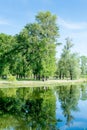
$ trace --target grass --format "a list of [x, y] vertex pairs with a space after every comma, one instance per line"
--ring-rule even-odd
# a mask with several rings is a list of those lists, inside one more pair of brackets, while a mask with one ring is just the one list
[[32, 81], [34, 80], [28, 81], [29, 80], [25, 81], [27, 80], [19, 81], [12, 81], [0, 80], [0, 88], [7, 88], [12, 87], [10, 88], [17, 87], [35, 87], [48, 86], [52, 86], [63, 85], [67, 84], [65, 85], [72, 84], [70, 85], [85, 83], [83, 82], [87, 82], [87, 79], [80, 79], [78, 80], [54, 80], [40, 81]]

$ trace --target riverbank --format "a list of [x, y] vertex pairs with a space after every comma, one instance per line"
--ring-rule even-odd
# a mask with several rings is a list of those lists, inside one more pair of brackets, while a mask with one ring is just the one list
[[10, 88], [17, 87], [39, 87], [49, 85], [49, 86], [60, 85], [65, 85], [69, 84], [73, 85], [78, 83], [79, 84], [87, 82], [87, 79], [81, 79], [77, 80], [54, 80], [40, 81], [11, 81], [1, 80], [0, 83], [0, 88], [1, 88], [5, 87], [3, 88], [12, 87]]

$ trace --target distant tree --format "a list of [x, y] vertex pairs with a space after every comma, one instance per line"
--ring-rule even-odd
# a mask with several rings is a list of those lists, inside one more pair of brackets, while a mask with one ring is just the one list
[[79, 60], [79, 56], [77, 54], [73, 53], [71, 53], [71, 49], [73, 46], [73, 45], [70, 39], [68, 37], [66, 40], [66, 44], [63, 49], [63, 51], [61, 55], [60, 60], [58, 62], [58, 67], [57, 72], [59, 76], [60, 80], [62, 77], [63, 79], [66, 78], [70, 78], [71, 80], [74, 79], [78, 78], [80, 75], [80, 69]]
[[82, 75], [86, 75], [87, 73], [87, 57], [86, 56], [82, 56], [80, 57], [81, 67], [81, 73]]
[[80, 62], [79, 57], [77, 53], [74, 53], [73, 55], [72, 53], [69, 63], [70, 61], [69, 65], [69, 69], [70, 79], [78, 79], [80, 77], [81, 71], [80, 66]]

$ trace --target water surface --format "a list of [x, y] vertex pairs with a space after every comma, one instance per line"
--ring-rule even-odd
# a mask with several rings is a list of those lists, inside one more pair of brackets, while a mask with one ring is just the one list
[[42, 87], [32, 88], [34, 87], [29, 88], [23, 87], [25, 88], [6, 88], [0, 89], [0, 130], [86, 130], [87, 128], [87, 84], [83, 84], [81, 85], [76, 85], [49, 87]]

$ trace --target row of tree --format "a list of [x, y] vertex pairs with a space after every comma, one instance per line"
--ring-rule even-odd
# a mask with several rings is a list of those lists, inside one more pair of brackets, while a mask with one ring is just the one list
[[51, 14], [50, 12], [41, 12], [35, 17], [36, 19], [35, 23], [31, 23], [26, 25], [20, 33], [14, 36], [9, 36], [4, 34], [0, 34], [0, 44], [1, 42], [0, 51], [0, 75], [4, 75], [10, 73], [13, 75], [15, 75], [19, 78], [27, 77], [28, 75], [33, 74], [34, 76], [34, 78], [38, 79], [46, 77], [46, 78], [53, 75], [56, 69], [56, 57], [55, 59], [56, 51], [56, 47], [57, 39], [59, 35], [58, 32], [58, 28], [56, 22], [56, 16]]
[[66, 44], [65, 44], [63, 49], [62, 52], [61, 56], [58, 62], [57, 69], [57, 71], [56, 72], [60, 79], [65, 79], [65, 78], [69, 79], [73, 80], [71, 79], [76, 79], [83, 75], [83, 76], [87, 75], [87, 57], [85, 56], [79, 56], [79, 54], [77, 53], [73, 53], [72, 50], [71, 50], [74, 44], [73, 44], [71, 39], [67, 38], [66, 39]]
[[[30, 76], [31, 75], [36, 79], [41, 79], [47, 78], [56, 74], [57, 74], [59, 78], [72, 78], [70, 79], [77, 78], [80, 74], [80, 70], [82, 73], [83, 74], [87, 74], [87, 57], [81, 57], [79, 60], [79, 56], [78, 58], [77, 54], [72, 54], [71, 51], [72, 44], [70, 40], [68, 39], [66, 40], [66, 44], [64, 47], [63, 51], [59, 60], [57, 64], [56, 59], [56, 46], [60, 44], [57, 42], [59, 35], [59, 29], [56, 23], [56, 16], [51, 14], [50, 12], [41, 12], [36, 15], [34, 23], [30, 23], [25, 26], [20, 33], [14, 36], [9, 35], [1, 33], [0, 36], [0, 75], [1, 77], [6, 76], [10, 74], [15, 76], [18, 78], [25, 78]], [[79, 64], [80, 62], [81, 60], [81, 64]]]

